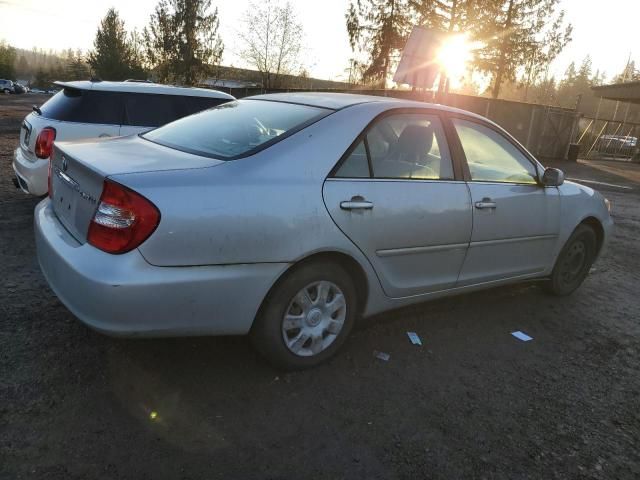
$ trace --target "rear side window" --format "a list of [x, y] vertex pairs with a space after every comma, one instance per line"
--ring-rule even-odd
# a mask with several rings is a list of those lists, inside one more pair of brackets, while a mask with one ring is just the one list
[[72, 88], [64, 88], [43, 105], [41, 109], [43, 117], [55, 120], [84, 123], [120, 125], [123, 111], [121, 94], [116, 92], [107, 92], [83, 90]]
[[228, 100], [224, 99], [168, 95], [133, 93], [129, 93], [125, 95], [125, 124], [134, 126], [157, 127], [171, 122], [178, 119], [218, 105]]
[[125, 105], [126, 117], [125, 124], [130, 125], [137, 126], [156, 127], [170, 122], [178, 118], [177, 103], [174, 97], [167, 95], [131, 94], [125, 94]]
[[439, 119], [436, 115], [409, 113], [405, 114], [394, 114], [386, 116], [374, 123], [362, 140], [336, 171], [335, 176], [345, 178], [357, 178], [368, 177], [371, 169], [372, 178], [432, 180], [449, 180], [454, 178], [452, 161], [448, 149], [443, 128]]
[[229, 101], [230, 99], [222, 98], [198, 97], [193, 96], [189, 97], [182, 97], [180, 100], [180, 111], [181, 117], [197, 113], [204, 110], [218, 106]]
[[145, 134], [143, 138], [168, 147], [187, 152], [222, 159], [232, 159], [248, 155], [267, 147], [281, 139], [304, 128], [310, 124], [330, 114], [333, 110], [297, 104], [257, 100], [242, 100], [230, 102], [194, 115], [179, 120]]

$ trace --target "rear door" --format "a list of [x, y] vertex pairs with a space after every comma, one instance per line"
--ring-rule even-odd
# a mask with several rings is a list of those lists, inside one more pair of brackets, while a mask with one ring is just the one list
[[459, 279], [460, 286], [538, 273], [547, 268], [552, 262], [552, 254], [559, 231], [559, 193], [557, 188], [541, 186], [538, 181], [538, 172], [534, 163], [521, 149], [499, 130], [488, 124], [471, 118], [455, 117], [451, 120], [466, 160], [466, 172], [473, 205], [473, 229], [469, 249]]
[[394, 298], [408, 296], [450, 288], [455, 285], [470, 239], [472, 218], [470, 198], [466, 183], [460, 179], [460, 170], [454, 166], [440, 118], [435, 114], [415, 110], [410, 112], [398, 112], [386, 115], [373, 122], [348, 152], [325, 183], [323, 191], [325, 203], [334, 221], [368, 258], [376, 271], [386, 294]]

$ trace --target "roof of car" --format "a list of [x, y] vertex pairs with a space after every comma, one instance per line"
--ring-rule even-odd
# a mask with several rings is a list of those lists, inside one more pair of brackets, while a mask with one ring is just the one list
[[452, 112], [462, 113], [468, 116], [475, 117], [493, 123], [489, 120], [475, 113], [453, 107], [443, 105], [391, 97], [368, 95], [353, 93], [313, 92], [291, 92], [287, 93], [282, 93], [258, 95], [247, 98], [259, 100], [274, 101], [307, 105], [322, 108], [337, 110], [355, 105], [367, 103], [384, 103], [388, 104], [389, 108], [430, 108]]
[[69, 82], [54, 82], [54, 84], [64, 88], [73, 88], [85, 90], [108, 91], [171, 95], [187, 96], [210, 97], [216, 98], [235, 99], [231, 95], [215, 90], [200, 88], [174, 86], [155, 83], [139, 82], [87, 81], [71, 81]]
[[322, 108], [326, 108], [336, 110], [358, 104], [391, 100], [386, 97], [382, 97], [352, 93], [314, 92], [290, 92], [288, 93], [279, 93], [258, 95], [250, 97], [252, 99], [290, 103], [302, 104]]

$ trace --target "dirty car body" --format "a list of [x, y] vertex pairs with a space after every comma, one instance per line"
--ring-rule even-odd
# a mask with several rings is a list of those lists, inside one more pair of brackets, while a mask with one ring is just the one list
[[[437, 297], [520, 281], [549, 278], [565, 244], [579, 225], [588, 225], [594, 232], [599, 254], [613, 225], [604, 199], [593, 189], [571, 182], [545, 184], [545, 168], [496, 124], [474, 114], [442, 106], [386, 98], [333, 94], [281, 94], [260, 96], [231, 103], [165, 126], [148, 134], [98, 142], [55, 144], [52, 160], [50, 196], [36, 208], [35, 225], [39, 261], [48, 282], [65, 305], [84, 323], [107, 334], [138, 336], [247, 334], [269, 300], [300, 266], [334, 264], [347, 274], [356, 294], [346, 313], [364, 316]], [[91, 244], [92, 227], [103, 208], [109, 216], [114, 210], [103, 206], [107, 182], [143, 197], [157, 210], [156, 223], [143, 241], [127, 251], [110, 253]], [[332, 299], [350, 295], [337, 279], [326, 287], [328, 301], [320, 305], [321, 283], [311, 283], [318, 292], [298, 313], [294, 296], [289, 305], [295, 322], [307, 322], [311, 337]], [[346, 317], [327, 312], [327, 330], [316, 344], [299, 339], [295, 346], [305, 357], [321, 351], [337, 331], [337, 320]], [[247, 126], [224, 133], [197, 133], [211, 124], [242, 122], [247, 117]], [[493, 165], [492, 155], [503, 159]], [[289, 337], [282, 326], [284, 344]]]

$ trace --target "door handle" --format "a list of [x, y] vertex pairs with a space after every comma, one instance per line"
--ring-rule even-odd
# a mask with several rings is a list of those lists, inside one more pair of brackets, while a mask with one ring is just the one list
[[340, 208], [344, 210], [368, 210], [373, 208], [373, 203], [365, 200], [361, 197], [355, 197], [348, 201], [342, 201], [340, 204]]
[[495, 209], [497, 206], [496, 202], [489, 198], [483, 198], [482, 200], [475, 203], [475, 207], [478, 209]]

